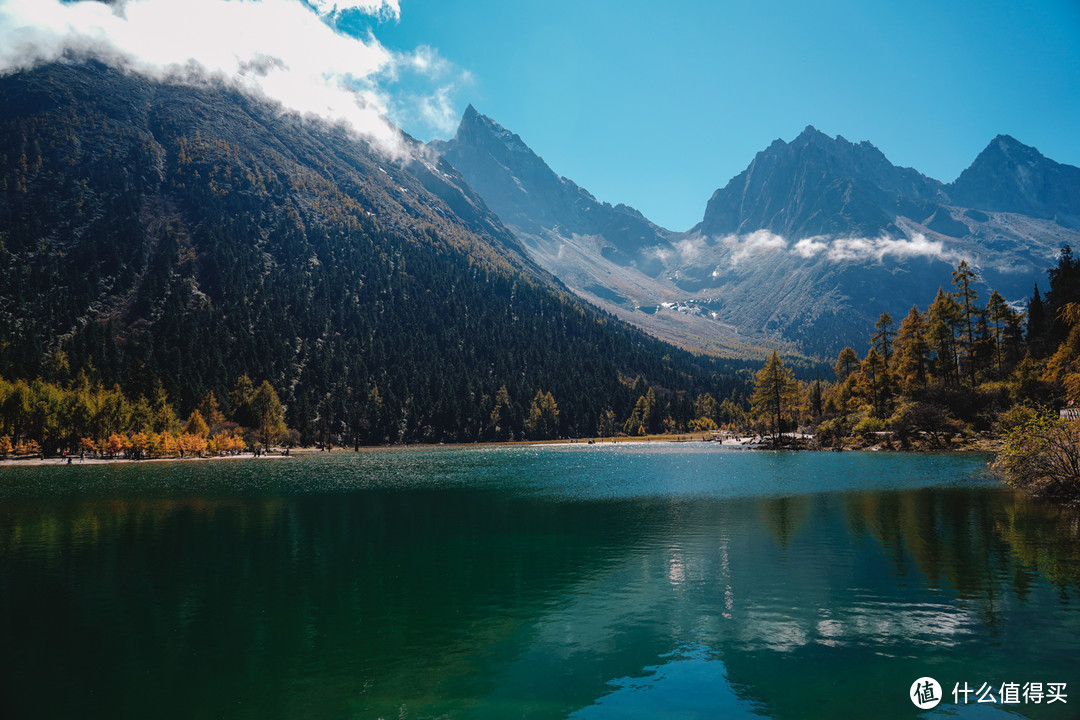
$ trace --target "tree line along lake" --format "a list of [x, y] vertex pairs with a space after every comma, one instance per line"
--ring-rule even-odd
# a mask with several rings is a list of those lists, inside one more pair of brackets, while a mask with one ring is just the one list
[[[0, 710], [2, 717], [167, 718], [601, 718], [1074, 717], [1080, 690], [1080, 514], [1020, 495], [988, 475], [986, 455], [752, 452], [705, 443], [623, 444], [391, 450], [228, 462], [0, 468]], [[1033, 685], [1065, 693], [1064, 701], [1002, 703], [1001, 687]], [[908, 698], [913, 681], [935, 677], [945, 695], [937, 709], [921, 711]], [[997, 702], [955, 702], [953, 689], [986, 685]]]

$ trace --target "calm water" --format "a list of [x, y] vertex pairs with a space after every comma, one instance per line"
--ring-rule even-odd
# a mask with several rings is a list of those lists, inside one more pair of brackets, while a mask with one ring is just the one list
[[[985, 456], [748, 452], [693, 445], [628, 445], [349, 453], [282, 460], [0, 469], [0, 718], [785, 718], [1072, 718], [1080, 716], [1080, 528], [1077, 515], [1031, 502], [986, 479]], [[1068, 704], [954, 705], [951, 691], [957, 682], [972, 686], [1065, 681]], [[947, 698], [936, 710], [920, 711], [908, 700], [909, 685], [921, 675], [938, 679]]]

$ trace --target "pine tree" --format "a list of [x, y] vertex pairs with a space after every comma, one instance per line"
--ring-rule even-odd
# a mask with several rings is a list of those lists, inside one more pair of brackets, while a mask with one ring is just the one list
[[1059, 313], [1059, 320], [1066, 326], [1071, 328], [1070, 332], [1047, 362], [1043, 380], [1058, 383], [1064, 387], [1066, 397], [1074, 404], [1080, 400], [1080, 303], [1067, 303]]
[[716, 423], [719, 418], [719, 405], [713, 396], [707, 392], [698, 396], [694, 405], [694, 412], [695, 418], [708, 419]]
[[925, 387], [927, 383], [927, 355], [929, 347], [926, 336], [926, 324], [917, 307], [913, 306], [899, 327], [895, 345], [895, 370], [902, 392], [907, 393]]
[[1003, 366], [1005, 339], [1010, 322], [1014, 313], [1000, 294], [995, 289], [990, 296], [987, 307], [987, 316], [992, 325], [991, 332], [993, 336], [996, 374], [999, 379], [1003, 376]]
[[501, 385], [496, 394], [494, 407], [488, 420], [492, 435], [496, 440], [506, 440], [511, 432], [511, 403], [509, 393], [505, 385]]
[[646, 393], [645, 397], [644, 412], [643, 420], [647, 434], [655, 434], [661, 431], [663, 412], [654, 390], [650, 387]]
[[284, 418], [284, 409], [276, 392], [270, 383], [264, 380], [257, 390], [253, 393], [250, 404], [252, 413], [256, 420], [255, 427], [264, 446], [268, 450], [287, 430]]
[[552, 439], [557, 437], [559, 412], [553, 396], [550, 392], [538, 391], [532, 402], [526, 421], [526, 431], [531, 438], [540, 439]]
[[225, 423], [225, 416], [221, 410], [217, 399], [213, 392], [209, 390], [203, 398], [199, 406], [199, 411], [209, 428], [213, 429]]
[[232, 419], [240, 425], [246, 427], [256, 427], [258, 420], [252, 410], [252, 402], [255, 391], [253, 383], [246, 373], [237, 378], [234, 390], [230, 393], [231, 415]]
[[816, 420], [823, 414], [823, 396], [822, 387], [820, 379], [816, 379], [810, 387], [809, 398], [809, 405], [811, 417]]
[[978, 279], [978, 275], [971, 269], [966, 260], [962, 260], [952, 275], [953, 284], [957, 289], [955, 294], [959, 304], [960, 317], [965, 328], [964, 341], [962, 347], [969, 372], [971, 387], [975, 386], [975, 363], [974, 356], [975, 342], [974, 331], [975, 319], [979, 311], [976, 305], [977, 293], [973, 287], [973, 282]]
[[891, 398], [891, 386], [883, 357], [872, 347], [861, 365], [860, 370], [856, 377], [855, 386], [856, 393], [872, 405], [874, 415], [878, 417], [885, 417], [888, 402]]
[[954, 380], [959, 382], [958, 365], [958, 350], [955, 337], [955, 331], [962, 321], [961, 311], [954, 297], [939, 288], [937, 296], [927, 311], [928, 321], [927, 336], [930, 348], [934, 355], [934, 375], [947, 383]]
[[613, 410], [608, 409], [600, 413], [597, 430], [599, 437], [612, 437], [615, 432], [615, 414]]
[[1037, 284], [1035, 284], [1033, 294], [1028, 304], [1025, 342], [1032, 355], [1037, 358], [1046, 356], [1047, 342], [1048, 325], [1046, 308]]
[[629, 436], [635, 436], [644, 435], [646, 431], [645, 423], [646, 407], [646, 400], [643, 394], [637, 400], [630, 414], [623, 425], [623, 433]]
[[843, 383], [850, 375], [858, 370], [860, 362], [858, 357], [854, 350], [850, 347], [845, 347], [840, 353], [836, 363], [834, 369], [838, 382]]
[[782, 433], [784, 420], [799, 401], [798, 384], [780, 358], [776, 350], [756, 376], [754, 390], [750, 401], [755, 415], [769, 423], [774, 444], [778, 443]]
[[210, 431], [207, 423], [204, 419], [200, 411], [197, 409], [192, 412], [183, 429], [183, 434], [192, 435], [204, 438], [208, 437]]
[[892, 339], [896, 334], [893, 329], [894, 325], [891, 315], [887, 312], [883, 312], [875, 324], [875, 332], [872, 338], [872, 346], [882, 357], [886, 370], [889, 369], [891, 356], [892, 344]]
[[156, 432], [166, 432], [175, 433], [179, 428], [179, 423], [175, 411], [168, 400], [168, 395], [164, 386], [159, 378], [156, 384], [152, 408], [153, 416], [151, 427], [146, 429]]
[[1062, 318], [1062, 310], [1068, 303], [1080, 303], [1080, 260], [1075, 257], [1070, 245], [1066, 244], [1061, 249], [1057, 266], [1048, 271], [1050, 286], [1046, 294], [1047, 352], [1054, 352], [1054, 348], [1067, 339], [1071, 329]]

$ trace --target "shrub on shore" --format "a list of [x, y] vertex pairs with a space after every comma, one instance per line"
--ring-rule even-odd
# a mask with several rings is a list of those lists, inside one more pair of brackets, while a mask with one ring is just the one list
[[1006, 433], [1004, 446], [994, 461], [994, 468], [1001, 472], [1009, 484], [1037, 496], [1068, 502], [1080, 501], [1080, 420], [1066, 420], [1049, 413], [1043, 413], [1018, 424]]

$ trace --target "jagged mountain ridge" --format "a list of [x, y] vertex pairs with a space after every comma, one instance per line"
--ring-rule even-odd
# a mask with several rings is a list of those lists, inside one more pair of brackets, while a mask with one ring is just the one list
[[840, 137], [832, 138], [809, 125], [793, 142], [777, 140], [767, 149], [757, 154], [749, 166], [709, 199], [702, 222], [690, 231], [710, 235], [746, 234], [764, 229], [796, 240], [817, 235], [844, 234], [871, 236], [884, 232], [900, 232], [894, 223], [901, 198], [910, 203], [927, 203], [941, 193], [941, 184], [911, 169], [894, 167], [877, 148], [868, 142], [853, 144]]
[[[881, 311], [902, 316], [912, 304], [927, 304], [939, 285], [948, 285], [952, 267], [963, 257], [983, 274], [982, 291], [994, 286], [1012, 300], [1021, 300], [1044, 275], [1062, 245], [1079, 239], [1073, 220], [1080, 187], [1072, 191], [1075, 168], [1058, 164], [1007, 136], [997, 138], [956, 182], [949, 185], [893, 164], [870, 142], [853, 143], [808, 127], [791, 142], [777, 140], [756, 155], [748, 168], [710, 196], [701, 223], [683, 234], [658, 229], [635, 247], [622, 242], [615, 257], [603, 232], [584, 236], [566, 230], [566, 225], [551, 220], [566, 213], [565, 205], [534, 189], [528, 173], [519, 172], [518, 158], [528, 157], [534, 167], [539, 160], [518, 137], [472, 110], [467, 124], [499, 129], [485, 136], [486, 151], [474, 152], [467, 131], [436, 147], [488, 201], [488, 184], [515, 187], [511, 197], [529, 198], [529, 203], [489, 202], [538, 262], [585, 298], [669, 341], [723, 353], [742, 349], [737, 338], [768, 344], [788, 339], [821, 356], [831, 355], [847, 344], [861, 345]], [[490, 146], [512, 135], [515, 153], [503, 154]], [[534, 215], [528, 208], [538, 205], [545, 209]]]
[[528, 257], [514, 237], [451, 166], [421, 150], [395, 161], [341, 127], [303, 118], [216, 84], [169, 84], [89, 62], [51, 65], [0, 79], [0, 374], [8, 378], [44, 376], [63, 383], [79, 369], [104, 382], [152, 397], [159, 381], [182, 413], [210, 389], [223, 401], [240, 373], [273, 382], [289, 410], [288, 420], [309, 439], [318, 433], [360, 427], [369, 441], [477, 439], [491, 423], [493, 399], [502, 385], [510, 392], [500, 437], [521, 432], [521, 418], [538, 389], [552, 392], [560, 406], [561, 435], [591, 432], [605, 407], [627, 415], [633, 402], [624, 378], [642, 374], [659, 387], [691, 392], [703, 381], [719, 394], [725, 381], [721, 369], [592, 312]]
[[953, 183], [946, 184], [923, 175], [912, 169], [896, 167], [870, 142], [854, 144], [841, 137], [831, 138], [809, 125], [791, 144], [778, 140], [757, 155], [747, 169], [711, 196], [702, 222], [693, 230], [708, 235], [743, 234], [765, 229], [796, 241], [818, 235], [848, 235], [867, 238], [882, 234], [903, 235], [905, 230], [895, 222], [898, 217], [909, 219], [948, 237], [963, 237], [971, 230], [964, 222], [952, 219], [949, 208], [1020, 214], [1053, 221], [1073, 229], [1080, 214], [1080, 169], [1055, 162], [1007, 135], [997, 136]]
[[432, 148], [460, 171], [465, 168], [478, 186], [477, 191], [505, 223], [522, 235], [536, 236], [551, 231], [567, 236], [601, 236], [606, 241], [605, 256], [627, 265], [646, 264], [645, 270], [658, 272], [660, 268], [653, 258], [641, 256], [638, 250], [666, 242], [671, 233], [650, 222], [639, 211], [622, 204], [614, 206], [601, 202], [567, 178], [559, 176], [516, 135], [468, 105], [456, 134], [450, 141], [431, 143]]

